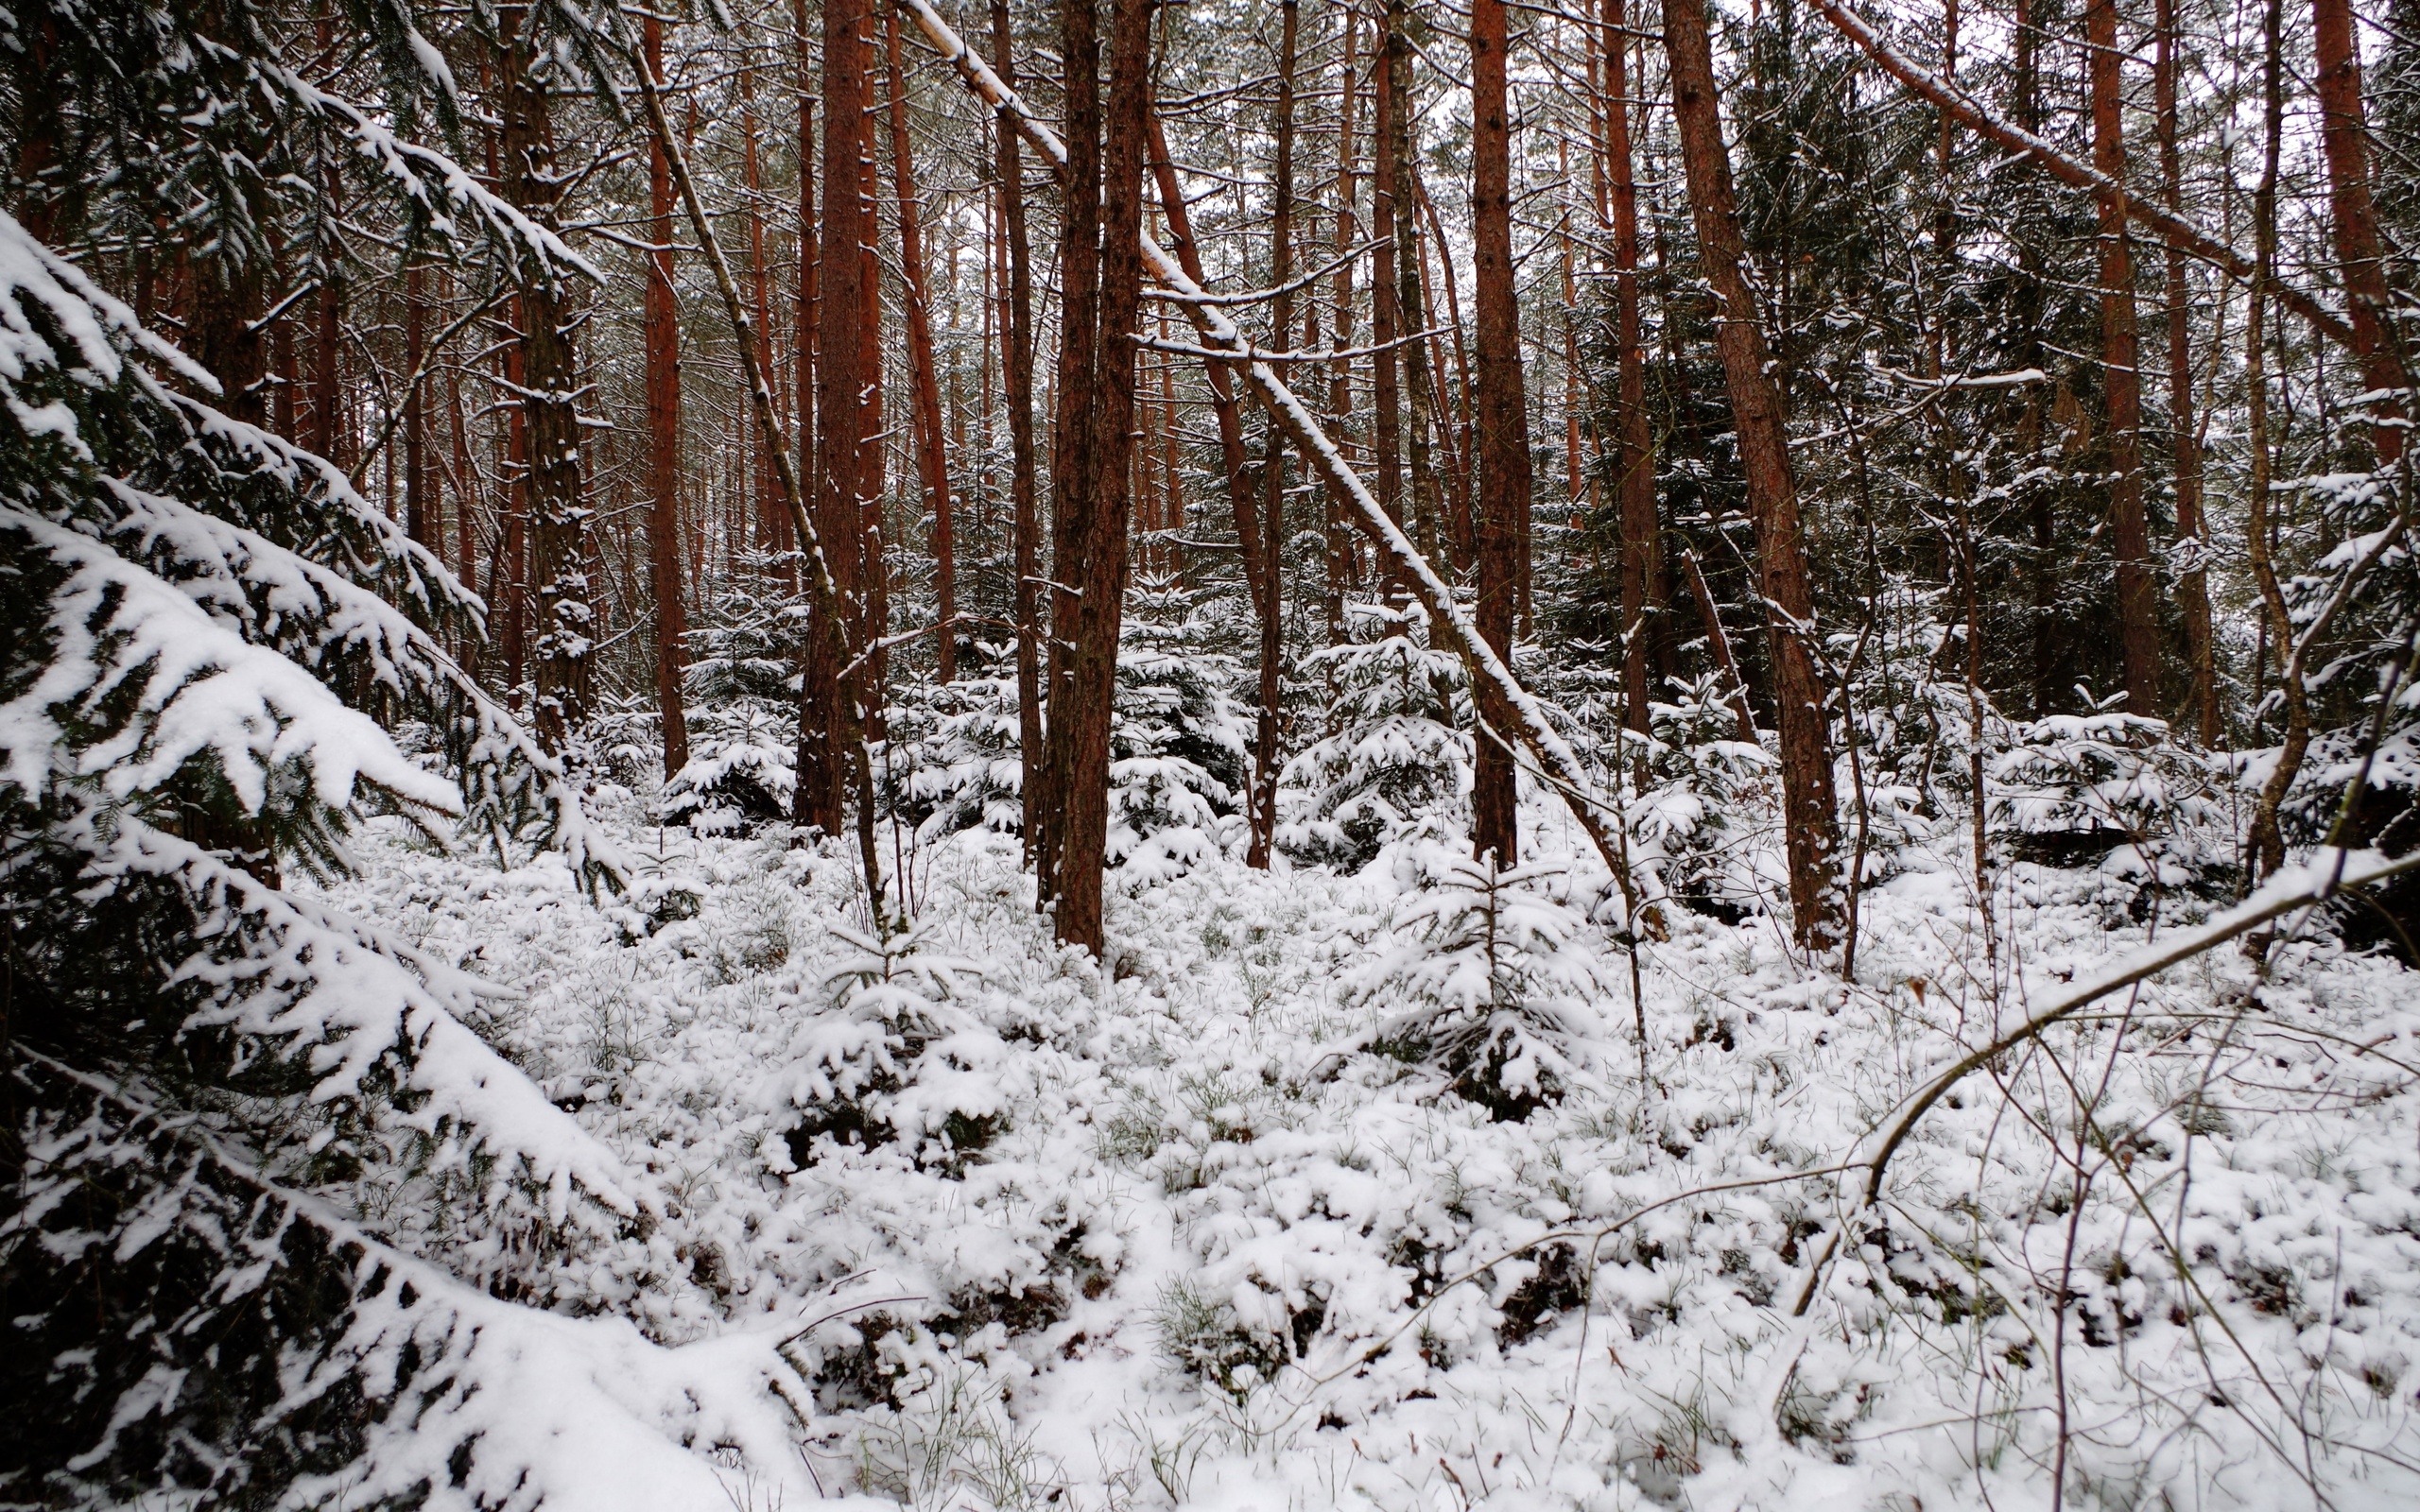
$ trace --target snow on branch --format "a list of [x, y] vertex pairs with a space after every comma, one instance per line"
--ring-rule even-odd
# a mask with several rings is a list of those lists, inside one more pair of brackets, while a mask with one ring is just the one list
[[790, 1439], [808, 1392], [780, 1353], [777, 1324], [675, 1349], [654, 1345], [624, 1319], [564, 1317], [493, 1298], [393, 1246], [312, 1198], [273, 1184], [198, 1124], [104, 1080], [27, 1051], [7, 1072], [31, 1113], [26, 1124], [21, 1204], [0, 1220], [0, 1281], [26, 1309], [13, 1346], [26, 1371], [46, 1374], [60, 1400], [53, 1422], [78, 1504], [142, 1501], [154, 1488], [212, 1504], [419, 1505], [440, 1512], [565, 1506], [588, 1512], [686, 1512], [732, 1505], [723, 1472], [736, 1469], [775, 1504], [821, 1499]]

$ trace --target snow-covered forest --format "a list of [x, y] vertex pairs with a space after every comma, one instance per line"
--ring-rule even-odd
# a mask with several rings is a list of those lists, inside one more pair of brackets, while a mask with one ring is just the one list
[[2420, 572], [2411, 536], [2420, 301], [2420, 0], [0, 0], [0, 1508], [771, 1512], [825, 1501], [929, 1512], [2391, 1508], [2420, 1504]]

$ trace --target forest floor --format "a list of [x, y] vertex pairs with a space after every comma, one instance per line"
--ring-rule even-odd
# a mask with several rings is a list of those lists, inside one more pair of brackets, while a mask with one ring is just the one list
[[[2062, 1466], [2072, 1505], [2420, 1506], [2420, 976], [2318, 937], [2281, 945], [2264, 981], [2238, 949], [2215, 951], [1978, 1076], [1922, 1123], [1876, 1211], [1850, 1214], [1857, 1181], [1835, 1174], [1889, 1111], [2007, 1014], [2210, 905], [2184, 897], [2143, 908], [2122, 869], [2002, 868], [1987, 934], [1958, 834], [1904, 849], [1865, 900], [1854, 982], [1804, 959], [1766, 918], [1731, 924], [1683, 911], [1635, 958], [1581, 914], [1597, 880], [1541, 812], [1528, 896], [1579, 932], [1556, 950], [1556, 980], [1601, 984], [1546, 1042], [1559, 1099], [1512, 1118], [1449, 1092], [1437, 1070], [1362, 1039], [1435, 973], [1407, 857], [1348, 878], [1218, 861], [1111, 902], [1108, 970], [1053, 945], [1013, 839], [972, 831], [915, 854], [913, 950], [874, 948], [850, 853], [654, 829], [645, 795], [606, 793], [599, 810], [645, 863], [630, 898], [595, 907], [560, 869], [441, 855], [374, 826], [333, 899], [518, 994], [487, 1032], [659, 1194], [655, 1230], [566, 1259], [552, 1298], [562, 1311], [623, 1315], [679, 1356], [740, 1333], [778, 1341], [812, 1389], [790, 1468], [719, 1462], [727, 1506], [772, 1507], [802, 1485], [934, 1508], [1894, 1507], [2048, 1507]], [[379, 1226], [407, 1246], [441, 1251], [443, 1215], [390, 1211]], [[1844, 1214], [1851, 1233], [1803, 1317], [1792, 1307]]]

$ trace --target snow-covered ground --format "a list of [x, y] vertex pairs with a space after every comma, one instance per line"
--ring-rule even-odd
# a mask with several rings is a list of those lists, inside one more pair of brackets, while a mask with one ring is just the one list
[[[928, 1508], [1950, 1507], [2048, 1507], [2062, 1462], [2070, 1506], [2420, 1505], [2420, 978], [2314, 937], [2278, 947], [2266, 978], [2233, 946], [2205, 955], [1978, 1074], [1927, 1116], [1868, 1212], [1847, 1163], [1893, 1107], [2010, 1015], [2206, 905], [2127, 909], [2122, 880], [2014, 865], [1997, 873], [1988, 935], [1956, 839], [1908, 848], [1864, 902], [1854, 983], [1806, 962], [1766, 919], [1731, 925], [1678, 909], [1634, 956], [1585, 915], [1602, 873], [1547, 865], [1521, 885], [1515, 921], [1564, 1034], [1539, 1034], [1524, 1074], [1560, 1098], [1503, 1119], [1372, 1031], [1454, 985], [1411, 852], [1348, 878], [1217, 861], [1111, 902], [1108, 969], [1051, 944], [1013, 839], [973, 831], [908, 857], [917, 929], [888, 959], [871, 937], [851, 853], [653, 829], [631, 798], [618, 829], [648, 859], [633, 895], [600, 911], [546, 866], [506, 872], [373, 831], [337, 899], [440, 957], [520, 991], [491, 1035], [657, 1193], [660, 1221], [581, 1246], [527, 1288], [562, 1312], [626, 1317], [696, 1371], [760, 1368], [733, 1339], [790, 1340], [800, 1464], [695, 1441], [730, 1507], [858, 1492]], [[466, 1239], [409, 1191], [363, 1195], [374, 1226], [434, 1259]]]

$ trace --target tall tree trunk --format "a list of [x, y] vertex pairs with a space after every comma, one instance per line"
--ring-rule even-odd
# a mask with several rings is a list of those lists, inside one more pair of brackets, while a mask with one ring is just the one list
[[796, 419], [795, 444], [808, 501], [818, 497], [821, 455], [817, 440], [817, 369], [820, 312], [819, 296], [820, 255], [816, 206], [816, 140], [814, 118], [816, 99], [806, 0], [792, 0], [797, 66], [797, 127], [799, 259], [793, 363]]
[[426, 385], [421, 371], [424, 358], [426, 305], [424, 289], [424, 268], [407, 249], [404, 303], [406, 391], [403, 398], [402, 433], [406, 530], [412, 540], [425, 548], [439, 551], [441, 547], [426, 474], [424, 393]]
[[[531, 267], [520, 286], [522, 374], [519, 409], [524, 418], [532, 558], [538, 604], [537, 636], [531, 645], [536, 732], [547, 749], [560, 752], [587, 717], [591, 689], [593, 629], [587, 577], [588, 532], [579, 454], [580, 435], [575, 396], [579, 387], [573, 341], [570, 292], [551, 269]], [[505, 34], [515, 39], [503, 52], [502, 145], [506, 198], [541, 226], [556, 227], [562, 182], [556, 170], [547, 81], [531, 74], [538, 58], [527, 55], [518, 11], [507, 10]]]
[[[1011, 455], [1011, 503], [1013, 519], [1014, 604], [1023, 810], [1021, 829], [1028, 860], [1032, 860], [1040, 820], [1045, 748], [1040, 678], [1041, 667], [1036, 455], [1033, 430], [1033, 371], [1032, 285], [1019, 133], [1007, 122], [996, 122], [996, 163], [1007, 261], [1003, 389], [1007, 405]], [[1009, 0], [990, 0], [995, 70], [1011, 90], [1015, 87], [1014, 44]]]
[[[869, 405], [874, 376], [862, 369], [866, 319], [876, 308], [864, 249], [873, 240], [871, 145], [868, 131], [871, 8], [867, 0], [828, 0], [823, 9], [823, 191], [817, 358], [818, 485], [813, 522], [837, 591], [836, 613], [862, 622], [867, 569], [861, 515], [878, 443]], [[849, 753], [858, 737], [867, 668], [846, 676], [839, 661], [841, 644], [864, 644], [861, 635], [810, 635], [804, 671], [796, 816], [802, 825], [837, 837], [845, 816]]]
[[2368, 389], [2393, 395], [2374, 404], [2373, 447], [2379, 465], [2392, 466], [2402, 455], [2410, 380], [2397, 333], [2392, 328], [2393, 303], [2385, 277], [2384, 255], [2372, 196], [2366, 120], [2359, 49], [2349, 0], [2313, 0], [2314, 63], [2322, 110], [2322, 139], [2328, 173], [2335, 241], [2346, 293], [2354, 350]]
[[1638, 278], [1639, 249], [1636, 187], [1630, 133], [1629, 29], [1624, 0], [1605, 0], [1609, 95], [1606, 125], [1612, 197], [1617, 365], [1617, 499], [1626, 722], [1642, 735], [1649, 731], [1651, 643], [1662, 607], [1656, 600], [1661, 554], [1651, 424], [1647, 409]]
[[1476, 534], [1472, 492], [1473, 474], [1471, 402], [1472, 379], [1458, 293], [1458, 278], [1450, 243], [1433, 201], [1420, 182], [1415, 169], [1414, 190], [1429, 228], [1428, 245], [1435, 250], [1441, 263], [1438, 283], [1444, 291], [1457, 385], [1455, 411], [1449, 420], [1443, 411], [1443, 374], [1445, 367], [1442, 351], [1434, 357], [1441, 393], [1440, 431], [1450, 434], [1452, 567], [1459, 573], [1469, 573], [1475, 566]]
[[[2130, 235], [2122, 195], [2100, 196], [2100, 270], [2109, 491], [2124, 681], [2130, 713], [2155, 718], [2162, 715], [2156, 592], [2144, 502], [2140, 458], [2140, 397], [2139, 349]], [[2119, 183], [2126, 174], [2116, 0], [2090, 0], [2086, 13], [2095, 169], [2105, 179]]]
[[[1353, 169], [1356, 107], [1358, 92], [1356, 55], [1358, 28], [1357, 15], [1349, 9], [1342, 12], [1343, 43], [1340, 62], [1334, 251], [1339, 261], [1333, 286], [1334, 349], [1350, 349], [1354, 315], [1352, 252], [1358, 239], [1356, 207], [1357, 182]], [[1330, 492], [1326, 504], [1322, 615], [1329, 646], [1345, 641], [1344, 594], [1354, 576], [1355, 548], [1348, 525], [1348, 506]], [[1330, 427], [1340, 445], [1350, 445], [1351, 360], [1340, 358], [1331, 365], [1328, 402]]]
[[[1034, 861], [1046, 766], [1043, 706], [1036, 455], [1033, 430], [1033, 369], [1032, 284], [1020, 140], [1015, 129], [995, 122], [995, 161], [1002, 234], [1002, 374], [1011, 448], [1011, 505], [1014, 576], [1011, 611], [1015, 622], [1022, 805], [1021, 835], [1027, 861]], [[992, 39], [996, 71], [1011, 89], [1015, 81], [1013, 26], [1007, 0], [991, 0]]]
[[[1148, 133], [1151, 0], [1115, 0], [1109, 107], [1095, 191], [1100, 208], [1098, 276], [1086, 398], [1083, 470], [1073, 481], [1081, 491], [1080, 577], [1063, 678], [1052, 705], [1050, 736], [1063, 777], [1063, 842], [1057, 868], [1056, 936], [1099, 955], [1104, 950], [1102, 890], [1107, 835], [1111, 723], [1127, 565], [1128, 514], [1123, 494], [1133, 449], [1136, 350], [1131, 336], [1139, 328], [1143, 179]], [[1076, 153], [1076, 102], [1090, 90], [1089, 60], [1098, 52], [1088, 16], [1068, 30], [1070, 151]], [[1093, 0], [1073, 0], [1068, 15], [1087, 10]]]
[[[763, 335], [769, 363], [771, 345], [770, 303], [771, 266], [768, 255], [762, 189], [763, 180], [754, 102], [755, 59], [752, 48], [743, 51], [737, 71], [749, 258], [751, 311], [755, 330]], [[767, 576], [785, 582], [795, 580], [788, 567], [773, 559], [787, 553], [792, 545], [786, 514], [777, 494], [770, 441], [750, 413], [748, 422], [752, 442], [750, 482], [755, 504], [753, 523], [757, 546], [768, 555]]]
[[1383, 147], [1392, 162], [1394, 192], [1392, 249], [1395, 260], [1395, 293], [1406, 398], [1407, 443], [1414, 542], [1426, 558], [1439, 558], [1443, 497], [1431, 453], [1429, 426], [1436, 408], [1427, 341], [1412, 339], [1428, 327], [1428, 312], [1423, 287], [1415, 159], [1411, 149], [1410, 119], [1415, 112], [1415, 75], [1406, 0], [1390, 0], [1389, 57], [1395, 104]]
[[[1263, 870], [1269, 867], [1275, 825], [1283, 642], [1281, 561], [1285, 468], [1283, 428], [1270, 424], [1265, 461], [1267, 492], [1258, 551], [1265, 588], [1255, 595], [1259, 622], [1258, 691], [1247, 865]], [[1298, 0], [1282, 0], [1273, 194], [1271, 283], [1283, 291], [1293, 279], [1294, 121], [1299, 15]], [[1282, 350], [1291, 337], [1292, 307], [1290, 294], [1281, 292], [1272, 302], [1270, 318], [1274, 345]]]
[[1704, 0], [1663, 0], [1674, 111], [1704, 271], [1717, 301], [1716, 330], [1758, 546], [1777, 707], [1786, 838], [1795, 936], [1808, 949], [1824, 948], [1840, 938], [1841, 913], [1837, 871], [1838, 826], [1824, 692], [1806, 637], [1816, 633], [1804, 542], [1780, 399], [1745, 271], [1745, 252], [1720, 125]]
[[2247, 554], [2265, 613], [2265, 652], [2273, 652], [2279, 669], [2286, 725], [2277, 759], [2261, 789], [2249, 838], [2251, 884], [2275, 874], [2285, 864], [2285, 849], [2280, 814], [2310, 745], [2310, 717], [2292, 622], [2272, 558], [2270, 503], [2272, 480], [2266, 367], [2266, 305], [2274, 275], [2277, 243], [2277, 198], [2283, 121], [2282, 0], [2266, 0], [2264, 19], [2264, 165], [2254, 198], [2256, 262], [2248, 295], [2245, 373], [2251, 449], [2246, 527]]
[[1098, 369], [1102, 215], [1100, 61], [1097, 0], [1060, 0], [1067, 167], [1063, 180], [1060, 341], [1053, 435], [1051, 613], [1048, 643], [1048, 709], [1045, 790], [1040, 805], [1027, 811], [1044, 816], [1036, 839], [1037, 901], [1053, 914], [1061, 939], [1067, 938], [1070, 882], [1081, 891], [1081, 871], [1062, 869], [1070, 843], [1076, 731], [1071, 654], [1078, 638], [1094, 496], [1094, 415], [1100, 401]]
[[[1484, 640], [1509, 666], [1518, 590], [1520, 517], [1527, 512], [1531, 483], [1514, 277], [1512, 257], [1510, 146], [1507, 91], [1507, 25], [1504, 0], [1473, 0], [1471, 29], [1473, 96], [1473, 198], [1478, 361], [1476, 373], [1478, 483], [1477, 626]], [[1474, 854], [1509, 868], [1519, 861], [1512, 711], [1498, 689], [1483, 683], [1474, 689], [1478, 730], [1472, 801]]]
[[456, 569], [463, 584], [474, 592], [479, 591], [474, 515], [476, 478], [470, 450], [470, 432], [461, 394], [458, 367], [448, 371], [447, 386], [448, 426], [452, 441]]
[[[673, 191], [665, 146], [649, 140], [650, 242], [644, 308], [647, 416], [648, 428], [648, 528], [655, 615], [656, 683], [661, 713], [664, 774], [669, 780], [688, 762], [683, 671], [685, 664], [685, 613], [680, 547], [681, 405], [678, 310], [674, 279]], [[661, 19], [651, 11], [642, 20], [646, 66], [659, 78], [663, 77]]]
[[889, 110], [913, 389], [914, 436], [920, 472], [932, 518], [930, 539], [938, 615], [943, 626], [937, 635], [937, 675], [943, 683], [955, 680], [957, 642], [955, 535], [942, 417], [935, 359], [897, 11], [893, 8], [884, 12], [890, 89]]
[[[1401, 0], [1390, 0], [1374, 70], [1373, 177], [1372, 229], [1375, 249], [1372, 260], [1372, 317], [1374, 471], [1377, 501], [1391, 521], [1403, 524], [1398, 337], [1401, 332], [1393, 248], [1397, 209], [1397, 160], [1392, 149], [1399, 103], [1398, 72], [1404, 52], [1399, 34], [1403, 17]], [[1399, 610], [1408, 599], [1400, 574], [1391, 561], [1381, 567], [1388, 602]]]
[[[2209, 544], [2204, 514], [2201, 450], [2194, 411], [2188, 287], [2184, 249], [2171, 238], [2167, 241], [2165, 267], [2169, 422], [2173, 461], [2174, 533], [2183, 562], [2177, 587], [2187, 641], [2189, 684], [2185, 715], [2205, 746], [2215, 746], [2224, 733], [2219, 710], [2212, 616], [2204, 562]], [[2164, 203], [2172, 215], [2184, 213], [2178, 115], [2179, 27], [2175, 0], [2155, 0], [2155, 109]]]

